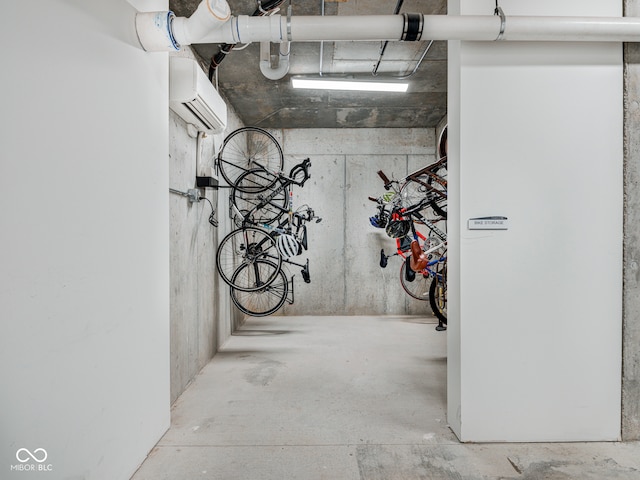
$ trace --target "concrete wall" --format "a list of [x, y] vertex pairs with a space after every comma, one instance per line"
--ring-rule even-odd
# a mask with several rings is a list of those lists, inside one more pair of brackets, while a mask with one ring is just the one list
[[[171, 402], [175, 401], [194, 377], [209, 361], [235, 328], [240, 317], [232, 304], [227, 286], [220, 278], [216, 269], [216, 254], [218, 242], [231, 229], [228, 214], [228, 190], [217, 190], [210, 188], [199, 188], [200, 195], [208, 200], [192, 203], [185, 197], [174, 193], [170, 194], [170, 263], [171, 285], [170, 294], [171, 316]], [[227, 130], [222, 134], [205, 136], [199, 141], [188, 134], [186, 123], [171, 110], [169, 121], [169, 184], [171, 188], [183, 192], [196, 188], [196, 172], [202, 173], [202, 167], [213, 166], [215, 157], [226, 134], [243, 125], [229, 105]], [[212, 204], [215, 209], [219, 226], [215, 227], [208, 222]], [[175, 55], [194, 57], [190, 50], [186, 49]], [[200, 149], [200, 169], [196, 169], [198, 144]]]
[[[638, 135], [640, 128], [640, 46], [636, 44], [627, 44], [624, 51], [625, 63], [625, 93], [624, 98], [625, 118], [624, 207], [624, 224], [623, 327], [623, 380], [622, 403], [622, 436], [624, 440], [640, 440], [640, 434], [640, 259], [640, 139]], [[640, 0], [626, 0], [625, 5], [625, 16], [640, 16]]]
[[308, 156], [312, 162], [310, 181], [301, 189], [296, 189], [296, 204], [309, 203], [323, 219], [322, 223], [309, 225], [309, 250], [299, 257], [302, 261], [309, 257], [312, 280], [310, 284], [304, 284], [297, 268], [290, 271], [295, 275], [295, 304], [286, 306], [279, 313], [293, 315], [412, 314], [432, 316], [428, 303], [412, 299], [402, 289], [399, 278], [400, 261], [398, 257], [390, 259], [388, 267], [382, 270], [379, 265], [380, 249], [392, 254], [396, 243], [381, 230], [370, 226], [369, 217], [376, 213], [375, 204], [368, 200], [368, 196], [377, 196], [385, 192], [376, 171], [382, 169], [390, 176], [398, 178], [435, 160], [435, 133], [433, 129], [417, 129], [365, 129], [306, 129], [271, 132], [281, 141], [285, 155], [286, 169]]
[[[2, 311], [0, 326], [0, 478], [102, 479], [127, 480], [169, 425], [169, 262], [167, 54], [148, 54], [139, 47], [134, 27], [135, 10], [127, 1], [98, 2], [40, 0], [5, 4], [0, 37], [4, 46], [0, 178], [0, 303]], [[24, 447], [46, 461], [38, 463], [21, 450], [22, 464], [15, 455]], [[144, 1], [147, 7], [166, 10], [166, 0]], [[33, 473], [12, 469], [14, 465], [49, 469]]]
[[[620, 437], [622, 218], [622, 53], [620, 44], [482, 43], [450, 42], [449, 128], [450, 228], [448, 366], [449, 370], [448, 417], [454, 431], [463, 441], [540, 441], [615, 440]], [[616, 1], [562, 2], [547, 0], [524, 6], [514, 0], [500, 3], [511, 15], [620, 15], [620, 6]], [[511, 221], [508, 231], [468, 231], [467, 219], [486, 215], [505, 215]], [[490, 12], [495, 5], [494, 1], [450, 1], [450, 13], [475, 14]]]

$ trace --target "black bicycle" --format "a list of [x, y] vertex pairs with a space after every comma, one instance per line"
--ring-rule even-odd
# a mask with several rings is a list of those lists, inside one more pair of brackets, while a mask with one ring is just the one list
[[[278, 277], [283, 262], [300, 267], [303, 278], [306, 283], [310, 283], [309, 263], [301, 264], [291, 259], [300, 254], [308, 248], [306, 223], [314, 219], [318, 224], [321, 220], [309, 206], [302, 210], [293, 213], [291, 217], [284, 218], [276, 225], [253, 223], [247, 218], [243, 226], [231, 232], [220, 242], [216, 256], [216, 267], [223, 281], [234, 289], [245, 292], [253, 292], [262, 290], [273, 283]], [[243, 272], [238, 275], [238, 269]]]
[[[291, 169], [287, 176], [280, 171], [271, 172], [264, 168], [256, 168], [245, 172], [239, 176], [234, 185], [231, 194], [231, 204], [236, 208], [231, 212], [235, 222], [239, 226], [248, 223], [270, 224], [278, 220], [282, 215], [292, 213], [293, 191], [292, 186], [303, 187], [310, 177], [309, 170], [311, 166], [311, 162], [308, 157]], [[263, 188], [268, 182], [271, 187]]]
[[[251, 291], [242, 291], [232, 287], [231, 290], [231, 297], [234, 304], [240, 311], [248, 315], [256, 317], [261, 317], [270, 315], [278, 311], [287, 301], [290, 305], [294, 302], [293, 291], [293, 277], [289, 280], [285, 272], [281, 267], [278, 271], [276, 264], [268, 260], [260, 260], [257, 262], [259, 270], [272, 272], [277, 270], [276, 277], [271, 283], [257, 290]], [[252, 277], [253, 273], [248, 273], [251, 267], [246, 264], [237, 269], [232, 280], [235, 282], [248, 275]]]

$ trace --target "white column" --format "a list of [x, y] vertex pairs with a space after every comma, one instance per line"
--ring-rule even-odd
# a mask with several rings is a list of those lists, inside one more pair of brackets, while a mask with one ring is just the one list
[[[594, 441], [620, 438], [622, 181], [622, 51], [621, 44], [449, 42], [449, 117], [450, 225], [448, 411], [450, 425], [462, 441]], [[518, 1], [501, 1], [502, 8], [511, 15], [622, 15], [620, 2], [609, 0], [571, 1], [546, 0], [523, 6]], [[477, 14], [491, 10], [496, 4], [490, 0], [451, 0], [448, 13]], [[508, 217], [508, 230], [482, 231], [467, 229], [469, 218], [495, 215]]]

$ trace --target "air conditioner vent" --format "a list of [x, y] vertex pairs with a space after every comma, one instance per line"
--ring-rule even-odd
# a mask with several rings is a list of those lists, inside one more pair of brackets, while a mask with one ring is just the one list
[[195, 60], [184, 57], [170, 57], [170, 108], [188, 123], [193, 124], [198, 130], [213, 133], [222, 133], [226, 127], [227, 121], [227, 107], [224, 101], [208, 79]]

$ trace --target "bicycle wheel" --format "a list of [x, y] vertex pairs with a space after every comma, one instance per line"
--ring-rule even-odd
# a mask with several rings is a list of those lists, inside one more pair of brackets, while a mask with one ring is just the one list
[[251, 170], [239, 176], [232, 190], [231, 199], [233, 203], [244, 215], [248, 215], [250, 220], [255, 223], [261, 223], [270, 224], [277, 220], [287, 211], [286, 204], [287, 200], [286, 195], [286, 189], [281, 185], [276, 185], [274, 189], [270, 188], [260, 191], [252, 191], [247, 187], [253, 183], [255, 176], [258, 172]]
[[[219, 273], [224, 282], [241, 291], [255, 291], [260, 289], [274, 281], [277, 275], [277, 271], [261, 270], [256, 263], [260, 260], [269, 260], [277, 265], [280, 270], [282, 259], [277, 249], [275, 240], [266, 232], [257, 228], [248, 227], [234, 230], [221, 241], [218, 248], [216, 258], [216, 266]], [[235, 272], [244, 265], [249, 265], [252, 276], [247, 275], [239, 278], [237, 283], [233, 281]], [[244, 283], [239, 283], [241, 279]]]
[[425, 174], [406, 181], [402, 186], [399, 193], [400, 193], [401, 205], [404, 208], [409, 208], [414, 206], [426, 199], [430, 197], [431, 188], [429, 184], [430, 177]]
[[[258, 290], [246, 292], [231, 287], [231, 297], [233, 302], [239, 310], [248, 315], [256, 317], [268, 316], [280, 309], [286, 300], [288, 292], [288, 281], [283, 270], [278, 268], [276, 264], [269, 260], [256, 260], [255, 265], [259, 269], [265, 272], [269, 270], [276, 272], [276, 279], [269, 284]], [[248, 264], [243, 264], [235, 271], [232, 279], [234, 283], [249, 283], [253, 277], [252, 266]]]
[[[409, 180], [401, 187], [400, 193], [401, 201], [403, 208], [409, 208], [417, 204], [426, 199], [429, 201], [428, 206], [432, 208], [437, 215], [446, 218], [446, 188], [442, 185], [434, 180], [430, 175], [425, 174]], [[444, 173], [444, 179], [446, 182], [446, 169], [441, 168], [436, 172], [439, 176]], [[442, 193], [438, 193], [435, 190]]]
[[447, 296], [446, 273], [446, 268], [442, 270], [441, 274], [435, 275], [432, 280], [429, 290], [429, 297], [430, 305], [434, 314], [443, 324], [447, 324]]
[[[218, 166], [223, 177], [229, 185], [234, 185], [238, 177], [246, 171], [260, 167], [269, 171], [281, 172], [284, 162], [281, 146], [277, 140], [267, 131], [257, 127], [243, 127], [232, 132], [225, 139], [218, 156]], [[263, 187], [267, 188], [276, 182], [277, 176], [264, 175]]]
[[438, 143], [438, 160], [442, 159], [448, 155], [448, 125], [445, 125], [440, 133]]
[[408, 281], [406, 273], [406, 266], [407, 262], [403, 260], [400, 270], [400, 281], [403, 288], [406, 293], [413, 298], [423, 301], [429, 300], [429, 296], [430, 278], [428, 274], [420, 273], [416, 273], [413, 281]]

